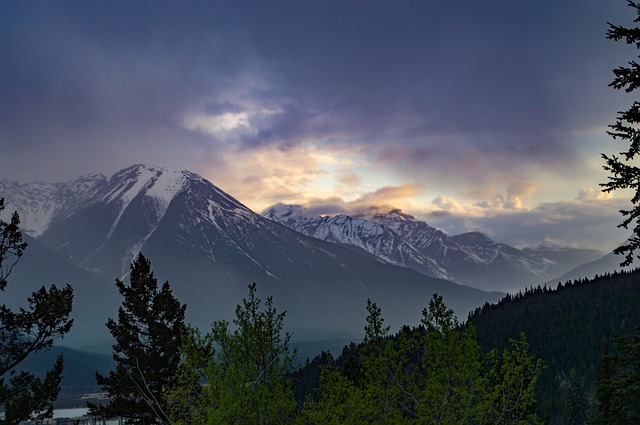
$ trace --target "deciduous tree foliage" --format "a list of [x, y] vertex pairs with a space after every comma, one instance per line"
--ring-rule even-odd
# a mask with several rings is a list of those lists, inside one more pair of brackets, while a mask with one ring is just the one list
[[[51, 417], [53, 412], [53, 402], [58, 396], [64, 363], [62, 354], [42, 379], [26, 371], [16, 372], [15, 368], [31, 353], [50, 348], [55, 340], [64, 336], [71, 329], [73, 321], [69, 317], [72, 309], [73, 297], [72, 288], [68, 285], [62, 288], [52, 285], [49, 289], [42, 287], [28, 298], [28, 307], [14, 311], [4, 304], [0, 305], [0, 404], [4, 409], [4, 418], [0, 423], [12, 424], [31, 419], [38, 420]], [[19, 216], [14, 211], [9, 222], [0, 220], [0, 291], [4, 291], [8, 283], [8, 278], [13, 268], [26, 249], [27, 243], [23, 241], [19, 226]], [[0, 199], [0, 213], [4, 210], [4, 199]]]
[[427, 307], [423, 311], [423, 317], [421, 321], [425, 331], [418, 340], [420, 349], [420, 368], [414, 372], [415, 387], [414, 391], [416, 400], [415, 407], [416, 414], [422, 422], [448, 424], [479, 423], [486, 414], [487, 383], [482, 371], [483, 356], [475, 337], [475, 329], [471, 326], [462, 328], [456, 319], [453, 310], [447, 308], [441, 295], [434, 294]]
[[185, 315], [186, 305], [180, 303], [173, 295], [168, 281], [159, 288], [149, 260], [140, 253], [130, 267], [129, 284], [116, 278], [116, 285], [123, 298], [117, 320], [108, 319], [107, 326], [115, 341], [113, 348], [113, 357], [116, 363], [115, 369], [106, 376], [96, 374], [96, 381], [111, 398], [107, 405], [101, 406], [91, 405], [92, 414], [125, 418], [128, 423], [139, 424], [170, 423], [162, 392], [173, 388], [177, 381], [178, 369], [180, 362], [180, 350], [183, 336], [186, 332]]
[[491, 369], [488, 375], [491, 389], [490, 397], [489, 422], [496, 424], [527, 424], [540, 422], [535, 411], [537, 401], [535, 397], [535, 387], [544, 367], [542, 360], [537, 358], [529, 353], [529, 345], [523, 332], [518, 340], [510, 339], [511, 348], [506, 348], [500, 354], [494, 349], [490, 354]]
[[[629, 189], [634, 192], [631, 201], [634, 205], [633, 209], [620, 211], [625, 218], [619, 227], [629, 228], [629, 225], [633, 226], [634, 235], [623, 245], [616, 249], [615, 253], [625, 255], [625, 260], [620, 264], [626, 266], [630, 265], [634, 259], [633, 253], [640, 247], [640, 169], [634, 162], [640, 151], [640, 102], [634, 101], [628, 109], [619, 112], [615, 123], [609, 126], [611, 129], [608, 133], [613, 139], [620, 140], [629, 146], [618, 155], [601, 154], [606, 162], [605, 169], [610, 172], [609, 182], [601, 184], [606, 192], [621, 189]], [[634, 60], [613, 70], [615, 77], [609, 86], [615, 89], [622, 89], [629, 93], [635, 91], [640, 85], [640, 64]], [[616, 41], [623, 41], [627, 44], [632, 44], [640, 50], [640, 28], [609, 24], [607, 38]], [[633, 8], [637, 16], [634, 23], [640, 22], [640, 5], [633, 1], [628, 1], [629, 6]]]
[[482, 354], [472, 325], [463, 327], [456, 320], [452, 310], [447, 308], [441, 296], [435, 294], [423, 312], [422, 326], [414, 329], [405, 327], [396, 336], [387, 336], [380, 308], [368, 300], [365, 342], [352, 355], [358, 365], [358, 372], [341, 372], [331, 358], [321, 372], [320, 387], [315, 397], [307, 398], [298, 421], [305, 424], [347, 423], [430, 424], [510, 424], [538, 423], [538, 419], [534, 412], [536, 406], [535, 386], [542, 369], [542, 363], [529, 353], [526, 339], [512, 340], [511, 347], [499, 353], [495, 350], [487, 355]]
[[296, 404], [289, 378], [292, 367], [293, 356], [289, 349], [290, 334], [282, 332], [285, 312], [278, 313], [270, 296], [263, 305], [257, 294], [256, 283], [249, 286], [249, 295], [236, 309], [236, 317], [233, 321], [233, 327], [224, 319], [213, 323], [212, 330], [203, 337], [196, 330], [191, 330], [192, 337], [187, 339], [182, 349], [183, 361], [179, 374], [179, 384], [166, 394], [173, 422], [181, 424], [199, 423], [204, 424], [290, 424], [295, 418]]

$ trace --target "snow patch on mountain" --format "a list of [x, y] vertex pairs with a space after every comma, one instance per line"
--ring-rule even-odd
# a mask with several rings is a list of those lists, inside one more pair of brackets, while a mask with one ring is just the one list
[[47, 183], [40, 181], [28, 183], [22, 183], [7, 181], [0, 181], [0, 197], [4, 197], [6, 207], [3, 218], [7, 218], [13, 211], [17, 211], [20, 217], [22, 231], [36, 238], [45, 232], [56, 218], [64, 216], [81, 204], [100, 186], [106, 182], [106, 177], [100, 174], [90, 174], [78, 178], [66, 183]]
[[404, 241], [399, 235], [389, 228], [376, 222], [363, 217], [353, 217], [343, 214], [339, 214], [335, 216], [321, 216], [309, 217], [305, 208], [299, 205], [288, 205], [278, 204], [263, 212], [263, 217], [282, 224], [308, 236], [334, 243], [356, 248], [368, 253], [381, 262], [415, 269], [427, 275], [455, 281], [451, 276], [432, 259], [424, 256], [414, 247]]
[[505, 289], [504, 285], [537, 284], [546, 280], [561, 267], [565, 258], [575, 262], [584, 254], [570, 248], [541, 246], [536, 249], [520, 250], [505, 244], [497, 243], [483, 233], [472, 232], [451, 236], [397, 209], [384, 212], [374, 208], [352, 217], [344, 214], [333, 216], [310, 216], [304, 206], [277, 204], [263, 212], [264, 217], [289, 227], [308, 236], [364, 250], [382, 262], [404, 266], [428, 275], [486, 289]]
[[166, 207], [183, 188], [187, 179], [184, 172], [180, 171], [165, 169], [161, 169], [161, 172], [155, 174], [155, 178], [152, 178], [152, 184], [146, 189], [146, 195], [157, 199]]
[[293, 220], [305, 217], [306, 208], [300, 205], [287, 205], [282, 203], [278, 203], [263, 212], [263, 216], [274, 221], [289, 220]]

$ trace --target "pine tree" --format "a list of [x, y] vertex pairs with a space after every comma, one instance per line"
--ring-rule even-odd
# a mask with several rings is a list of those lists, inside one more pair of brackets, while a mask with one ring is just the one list
[[169, 423], [166, 406], [162, 393], [174, 386], [177, 380], [182, 338], [186, 333], [185, 316], [186, 305], [180, 303], [173, 295], [169, 283], [166, 282], [159, 288], [149, 260], [140, 253], [130, 267], [129, 285], [116, 278], [116, 286], [123, 298], [117, 320], [108, 319], [107, 326], [115, 341], [113, 348], [113, 357], [116, 363], [115, 369], [106, 376], [96, 374], [96, 381], [112, 399], [104, 406], [90, 405], [93, 414], [98, 414], [108, 417], [121, 417], [134, 424]]
[[609, 352], [609, 347], [607, 344], [602, 355], [598, 370], [598, 376], [596, 384], [597, 414], [596, 422], [605, 425], [616, 423], [615, 418], [619, 405], [616, 399], [615, 390], [615, 386], [613, 381], [615, 370], [614, 359]]
[[567, 374], [561, 371], [561, 390], [563, 391], [566, 406], [565, 421], [566, 425], [587, 425], [593, 423], [593, 413], [594, 407], [592, 398], [584, 387], [583, 380], [573, 374]]
[[[612, 129], [607, 133], [614, 139], [619, 139], [630, 144], [629, 148], [619, 153], [624, 159], [614, 155], [601, 154], [606, 161], [605, 170], [610, 171], [609, 182], [601, 184], [606, 192], [621, 189], [631, 189], [634, 194], [631, 201], [634, 205], [633, 209], [620, 211], [625, 218], [619, 226], [626, 229], [633, 224], [634, 235], [625, 244], [613, 251], [617, 254], [625, 254], [625, 259], [621, 265], [628, 266], [634, 261], [633, 252], [640, 248], [640, 169], [634, 160], [640, 152], [640, 102], [634, 101], [626, 111], [619, 111], [616, 122], [608, 127]], [[628, 93], [635, 91], [640, 85], [640, 64], [635, 61], [630, 61], [627, 66], [622, 66], [612, 70], [616, 78], [608, 85], [616, 89], [623, 89]], [[607, 38], [616, 41], [622, 40], [629, 44], [635, 44], [636, 48], [640, 50], [640, 28], [636, 27], [630, 28], [618, 25], [609, 24]], [[637, 16], [634, 22], [640, 22], [640, 5], [632, 1], [628, 1], [629, 6], [634, 9]]]
[[627, 337], [617, 334], [613, 337], [615, 351], [611, 352], [605, 351], [600, 366], [598, 384], [596, 391], [598, 402], [601, 423], [618, 425], [636, 423], [640, 423], [640, 406], [638, 402], [640, 398], [640, 326], [633, 334]]
[[[12, 424], [31, 419], [38, 420], [51, 417], [53, 412], [53, 403], [59, 394], [64, 362], [61, 355], [42, 379], [24, 370], [18, 373], [14, 369], [31, 353], [50, 348], [55, 340], [64, 336], [71, 329], [73, 321], [69, 318], [72, 308], [73, 292], [71, 287], [58, 288], [53, 284], [49, 289], [42, 287], [28, 298], [29, 308], [13, 311], [3, 303], [0, 307], [0, 404], [4, 409], [4, 418], [0, 423]], [[0, 220], [0, 291], [4, 291], [8, 283], [7, 278], [27, 247], [27, 243], [23, 241], [19, 226], [20, 222], [18, 214], [14, 212], [9, 222]], [[0, 212], [4, 211], [4, 199], [0, 198]]]

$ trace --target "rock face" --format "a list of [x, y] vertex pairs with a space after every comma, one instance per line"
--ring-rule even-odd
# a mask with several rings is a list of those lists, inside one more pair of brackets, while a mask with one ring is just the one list
[[532, 285], [544, 284], [548, 280], [601, 255], [598, 251], [555, 247], [549, 245], [527, 248], [521, 250], [494, 241], [482, 233], [474, 232], [450, 236], [398, 210], [393, 210], [385, 214], [372, 214], [353, 217], [341, 215], [331, 217], [309, 216], [301, 206], [277, 204], [264, 212], [262, 216], [309, 236], [365, 252], [382, 262], [407, 267], [429, 276], [441, 278], [486, 290], [513, 291]]
[[[345, 227], [339, 223], [352, 223], [351, 243], [330, 243], [298, 232], [255, 213], [202, 177], [190, 172], [137, 165], [118, 171], [110, 178], [95, 174], [60, 184], [0, 182], [0, 196], [5, 197], [8, 211], [18, 210], [25, 233], [34, 238], [40, 256], [49, 256], [56, 261], [28, 260], [29, 248], [23, 261], [30, 264], [29, 283], [33, 284], [40, 263], [73, 269], [80, 297], [75, 300], [85, 313], [95, 310], [95, 317], [81, 318], [83, 327], [99, 326], [103, 330], [107, 315], [114, 317], [118, 298], [112, 283], [115, 277], [126, 278], [130, 262], [139, 251], [148, 257], [159, 281], [169, 280], [178, 298], [187, 304], [187, 319], [199, 326], [208, 326], [213, 320], [232, 317], [235, 307], [247, 293], [247, 286], [255, 280], [261, 298], [273, 295], [277, 306], [288, 311], [287, 325], [296, 332], [297, 339], [361, 335], [364, 324], [366, 299], [370, 298], [381, 305], [389, 323], [395, 326], [418, 323], [420, 312], [434, 292], [443, 294], [447, 303], [462, 317], [479, 304], [499, 298], [500, 294], [485, 292], [428, 276], [449, 277], [438, 265], [387, 227], [368, 220], [337, 216], [334, 230]], [[368, 252], [371, 247], [399, 255], [382, 262]], [[405, 267], [400, 258], [410, 258], [423, 273]], [[99, 280], [87, 292], [82, 280]], [[46, 267], [40, 274], [45, 284], [52, 267]], [[352, 249], [359, 240], [362, 245]]]

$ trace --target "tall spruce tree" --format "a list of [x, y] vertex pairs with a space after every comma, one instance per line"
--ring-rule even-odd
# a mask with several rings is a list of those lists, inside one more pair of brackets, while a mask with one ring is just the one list
[[598, 399], [599, 423], [616, 425], [640, 423], [640, 381], [640, 327], [637, 327], [634, 334], [626, 336], [618, 334], [614, 335], [613, 340], [615, 348], [612, 352], [606, 350], [601, 360], [597, 385], [596, 394]]
[[[625, 259], [621, 265], [626, 266], [630, 265], [634, 259], [633, 253], [640, 248], [640, 168], [635, 160], [640, 151], [640, 102], [634, 101], [627, 110], [619, 112], [615, 123], [609, 126], [612, 130], [607, 133], [615, 139], [619, 139], [630, 146], [618, 154], [624, 158], [614, 155], [601, 154], [606, 161], [605, 170], [610, 171], [609, 182], [601, 184], [605, 192], [621, 189], [630, 189], [634, 192], [631, 201], [634, 205], [633, 209], [620, 211], [625, 218], [619, 227], [629, 228], [632, 224], [634, 234], [627, 242], [615, 250], [615, 254], [625, 254]], [[635, 91], [640, 85], [640, 64], [635, 61], [630, 61], [627, 66], [622, 66], [612, 70], [616, 78], [608, 85], [616, 89], [623, 89], [628, 93]], [[634, 44], [636, 48], [640, 50], [640, 28], [609, 24], [607, 38], [616, 41], [624, 41], [628, 44]], [[629, 6], [635, 9], [636, 18], [635, 23], [640, 22], [640, 4], [632, 1], [628, 1]]]
[[180, 303], [173, 295], [169, 282], [165, 282], [160, 289], [149, 262], [140, 252], [130, 267], [130, 281], [128, 285], [120, 279], [116, 279], [116, 287], [124, 299], [118, 311], [118, 320], [108, 319], [107, 326], [116, 342], [113, 346], [113, 357], [116, 363], [115, 369], [106, 376], [96, 374], [97, 382], [112, 399], [104, 406], [90, 405], [93, 414], [98, 414], [108, 417], [124, 417], [127, 423], [140, 424], [169, 423], [162, 392], [172, 388], [177, 380], [182, 337], [186, 332], [185, 315], [186, 305]]
[[[38, 420], [52, 417], [53, 404], [59, 393], [64, 363], [61, 355], [44, 377], [39, 378], [27, 371], [16, 372], [16, 367], [32, 353], [50, 348], [55, 340], [64, 336], [71, 329], [73, 321], [69, 317], [72, 309], [73, 295], [72, 288], [67, 285], [61, 289], [53, 285], [48, 289], [42, 287], [28, 298], [29, 307], [14, 311], [4, 304], [0, 305], [0, 405], [4, 411], [4, 418], [0, 420], [0, 424], [12, 424], [31, 419]], [[20, 222], [18, 214], [14, 212], [9, 222], [0, 220], [0, 291], [5, 291], [8, 282], [7, 278], [27, 247], [27, 243], [23, 241], [19, 226]], [[4, 211], [4, 199], [0, 198], [0, 212]]]

